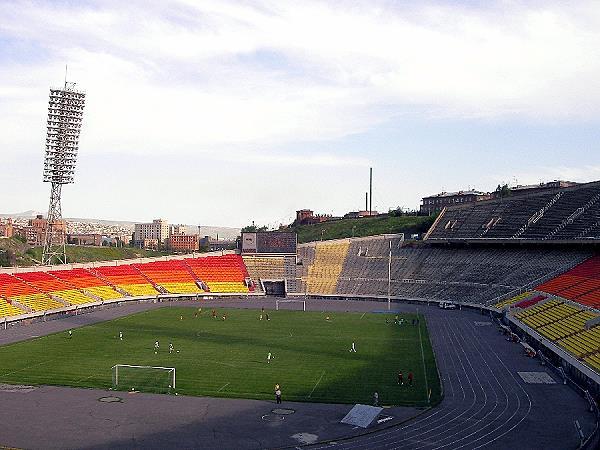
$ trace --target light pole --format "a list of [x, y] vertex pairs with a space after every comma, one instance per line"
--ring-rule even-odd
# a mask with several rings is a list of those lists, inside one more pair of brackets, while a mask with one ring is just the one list
[[388, 311], [392, 310], [391, 309], [391, 248], [392, 242], [390, 239], [389, 244], [389, 248], [388, 269]]

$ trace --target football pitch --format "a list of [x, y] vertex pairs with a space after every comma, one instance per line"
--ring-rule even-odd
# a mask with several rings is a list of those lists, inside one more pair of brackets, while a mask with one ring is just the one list
[[[438, 403], [441, 395], [438, 375], [424, 317], [418, 316], [419, 324], [412, 325], [415, 314], [399, 314], [404, 324], [394, 324], [394, 314], [369, 313], [309, 312], [285, 310], [267, 311], [270, 320], [259, 320], [260, 310], [217, 308], [217, 318], [212, 317], [212, 308], [203, 308], [199, 315], [198, 308], [169, 306], [73, 330], [72, 335], [62, 332], [0, 347], [0, 382], [14, 384], [51, 385], [109, 389], [113, 382], [113, 366], [118, 364], [171, 367], [176, 369], [176, 392], [180, 395], [261, 399], [274, 400], [274, 385], [280, 384], [283, 401], [306, 401], [330, 403], [359, 403], [372, 404], [374, 392], [378, 392], [380, 405], [426, 406]], [[397, 375], [400, 370], [404, 375], [404, 385], [398, 385]], [[413, 386], [408, 385], [408, 372], [414, 373]], [[155, 353], [154, 342], [159, 341], [160, 348]], [[174, 351], [169, 354], [169, 343], [173, 343]], [[354, 341], [357, 352], [349, 351]], [[144, 386], [130, 386], [137, 390], [144, 390]], [[273, 358], [268, 362], [267, 357], [270, 352]]]

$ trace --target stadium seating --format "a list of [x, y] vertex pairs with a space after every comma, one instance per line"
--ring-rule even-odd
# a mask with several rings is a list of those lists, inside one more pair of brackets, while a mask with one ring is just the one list
[[237, 255], [223, 255], [225, 256], [211, 257], [190, 258], [183, 260], [190, 269], [196, 278], [204, 283], [208, 288], [210, 292], [219, 293], [247, 293], [249, 290], [245, 283], [249, 276], [241, 256]]
[[56, 301], [32, 286], [11, 275], [5, 274], [0, 274], [0, 295], [8, 300], [12, 303], [14, 302], [36, 312], [52, 309], [61, 308], [66, 305]]
[[600, 257], [595, 257], [591, 258], [575, 267], [567, 272], [540, 285], [535, 289], [559, 296], [594, 308], [600, 309]]
[[540, 192], [520, 195], [494, 200], [475, 202], [471, 204], [448, 207], [429, 232], [427, 238], [431, 240], [467, 240], [510, 239], [543, 241], [562, 240], [579, 240], [600, 239], [600, 182], [595, 182], [559, 189], [550, 189]]
[[580, 311], [575, 307], [553, 299], [532, 307], [520, 313], [518, 313], [514, 316], [519, 319], [524, 323], [535, 329], [540, 329], [547, 325], [561, 320]]
[[70, 286], [60, 279], [44, 272], [29, 272], [17, 274], [14, 276], [33, 286], [41, 292], [45, 293], [53, 297], [58, 297], [71, 305], [75, 305], [89, 303], [95, 301], [95, 299]]
[[335, 294], [339, 277], [343, 269], [344, 262], [346, 258], [350, 244], [348, 240], [331, 242], [320, 242], [316, 244], [314, 261], [308, 268], [307, 281], [308, 293], [327, 294]]
[[108, 300], [122, 298], [123, 294], [118, 291], [113, 287], [95, 275], [87, 269], [79, 268], [78, 269], [54, 271], [49, 272], [49, 274], [64, 281], [65, 283], [86, 293], [94, 298], [101, 300]]
[[156, 285], [164, 289], [167, 293], [180, 294], [192, 294], [205, 292], [196, 284], [196, 280], [188, 265], [181, 260], [170, 260], [168, 261], [162, 261], [133, 265], [137, 269]]
[[523, 293], [505, 300], [499, 302], [493, 305], [495, 308], [502, 309], [506, 307], [512, 307], [523, 300], [532, 295], [532, 291], [527, 291]]
[[155, 296], [160, 293], [147, 278], [143, 276], [141, 272], [132, 265], [121, 265], [119, 266], [104, 266], [95, 268], [94, 272], [110, 283], [126, 292], [130, 295], [135, 297], [142, 296]]
[[243, 260], [251, 279], [255, 280], [264, 279], [271, 279], [278, 280], [286, 278], [285, 259], [283, 256], [269, 256], [265, 257], [261, 256], [243, 256]]
[[[590, 252], [585, 250], [560, 249], [512, 248], [508, 247], [496, 248], [431, 246], [423, 244], [402, 245], [401, 238], [376, 237], [352, 239], [345, 255], [340, 253], [334, 263], [343, 266], [333, 291], [332, 271], [319, 272], [311, 269], [319, 251], [319, 243], [298, 246], [302, 282], [309, 280], [309, 292], [345, 295], [371, 295], [386, 296], [388, 289], [388, 267], [391, 246], [391, 295], [406, 298], [461, 301], [472, 303], [484, 303], [534, 282], [542, 276], [551, 273], [562, 267], [567, 270], [590, 256]], [[303, 283], [297, 288], [305, 289]]]
[[1, 298], [0, 299], [0, 318], [12, 316], [20, 315], [25, 313], [25, 311], [9, 303], [5, 300]]
[[577, 304], [573, 304], [557, 299], [549, 299], [514, 314], [514, 318], [518, 319], [546, 338], [553, 342], [594, 369], [600, 372], [600, 325], [587, 329], [589, 322], [600, 317], [599, 313], [587, 310]]

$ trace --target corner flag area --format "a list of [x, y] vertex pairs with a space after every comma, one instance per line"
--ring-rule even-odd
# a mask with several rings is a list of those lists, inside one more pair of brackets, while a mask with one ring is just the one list
[[[381, 405], [427, 406], [437, 404], [441, 398], [439, 379], [424, 317], [411, 314], [400, 314], [397, 323], [394, 314], [367, 313], [308, 312], [287, 310], [267, 311], [270, 320], [260, 320], [260, 311], [241, 309], [217, 309], [214, 317], [210, 308], [173, 307], [165, 307], [74, 330], [70, 339], [67, 332], [59, 333], [0, 347], [0, 382], [13, 384], [56, 385], [110, 389], [113, 385], [113, 366], [118, 365], [176, 368], [177, 383], [172, 392], [182, 395], [260, 399], [274, 399], [274, 385], [280, 384], [283, 401], [302, 401], [332, 403], [357, 403], [372, 404], [375, 391]], [[153, 377], [145, 377], [145, 382], [137, 386], [120, 383], [118, 389], [161, 393], [165, 380], [160, 379], [153, 386]], [[399, 384], [398, 372], [402, 372], [404, 385]], [[413, 383], [409, 386], [409, 373], [413, 373]], [[155, 354], [154, 344], [157, 340], [160, 345]], [[357, 352], [350, 351], [353, 342]], [[168, 351], [171, 342], [174, 350]]]

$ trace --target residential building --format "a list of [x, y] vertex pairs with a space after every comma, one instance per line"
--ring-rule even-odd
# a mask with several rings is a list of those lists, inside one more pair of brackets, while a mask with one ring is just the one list
[[169, 249], [175, 252], [191, 252], [199, 250], [199, 236], [195, 234], [190, 235], [190, 234], [179, 233], [175, 234], [171, 234], [168, 240], [168, 245]]
[[78, 245], [101, 246], [103, 242], [103, 234], [67, 234], [67, 244]]
[[445, 207], [454, 205], [471, 203], [486, 200], [493, 198], [492, 194], [474, 190], [467, 190], [469, 191], [447, 192], [442, 192], [438, 194], [425, 197], [423, 197], [421, 206], [420, 207], [420, 213], [429, 215], [440, 211]]
[[169, 225], [167, 221], [163, 219], [156, 219], [149, 223], [136, 223], [134, 226], [134, 244], [137, 246], [143, 246], [145, 240], [149, 240], [148, 242], [155, 240], [158, 242], [158, 246], [164, 245], [169, 236]]
[[8, 218], [6, 221], [0, 220], [0, 237], [4, 237], [8, 238], [12, 237], [14, 233], [14, 229], [12, 219]]

